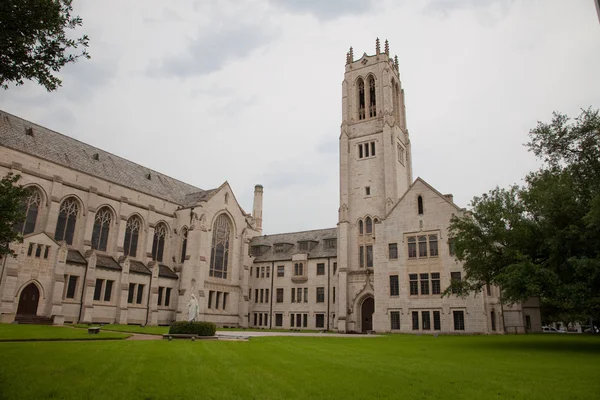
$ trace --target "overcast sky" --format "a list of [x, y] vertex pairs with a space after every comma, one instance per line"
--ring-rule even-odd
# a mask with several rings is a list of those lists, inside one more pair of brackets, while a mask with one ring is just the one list
[[364, 52], [374, 54], [376, 37], [390, 40], [391, 53], [399, 56], [401, 80], [406, 91], [407, 119], [412, 142], [414, 178], [420, 176], [443, 193], [453, 193], [456, 204], [467, 207], [472, 198], [494, 187], [520, 182], [527, 172], [538, 167], [535, 159], [523, 145], [538, 120], [549, 121], [554, 110], [576, 116], [581, 108], [600, 108], [600, 25], [593, 0], [440, 0], [418, 1], [320, 0], [176, 1], [73, 1], [85, 24], [81, 31], [90, 35], [90, 58], [62, 70], [63, 87], [50, 95], [32, 82], [0, 92], [0, 108], [204, 189], [213, 188], [228, 180], [244, 210], [252, 211], [253, 186], [258, 183], [264, 184], [264, 233], [335, 227], [339, 202], [338, 143], [341, 119], [341, 91], [346, 53], [352, 45], [357, 59]]

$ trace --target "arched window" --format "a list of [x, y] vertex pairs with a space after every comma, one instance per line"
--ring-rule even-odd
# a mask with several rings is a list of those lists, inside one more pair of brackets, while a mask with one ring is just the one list
[[187, 245], [188, 234], [188, 230], [187, 228], [183, 228], [182, 231], [182, 235], [183, 241], [182, 239], [181, 253], [181, 257], [180, 262], [183, 263], [185, 259], [186, 255]]
[[368, 234], [372, 233], [372, 221], [370, 217], [365, 218], [366, 232]]
[[361, 219], [359, 222], [359, 235], [362, 235], [363, 233], [363, 222]]
[[40, 191], [36, 188], [32, 187], [27, 189], [28, 195], [23, 201], [21, 205], [23, 211], [25, 215], [25, 219], [15, 224], [15, 230], [21, 234], [25, 234], [32, 233], [35, 229], [36, 222], [38, 214], [38, 211], [42, 201], [42, 197]]
[[109, 237], [110, 225], [112, 218], [112, 214], [111, 210], [107, 207], [103, 207], [96, 212], [96, 213], [92, 235], [92, 248], [96, 250], [105, 251], [107, 250], [108, 238]]
[[164, 223], [160, 223], [155, 226], [153, 241], [152, 250], [152, 259], [155, 261], [162, 262], [163, 260], [164, 248], [165, 244], [165, 240], [167, 233], [167, 228]]
[[417, 200], [418, 202], [418, 214], [421, 215], [424, 213], [423, 204], [423, 200], [422, 196], [419, 195]]
[[77, 216], [78, 218], [78, 203], [76, 199], [72, 198], [68, 198], [61, 204], [55, 232], [55, 240], [60, 241], [64, 240], [68, 245], [72, 245], [75, 231]]
[[392, 78], [393, 98], [393, 111], [396, 121], [397, 124], [400, 125], [400, 119], [399, 98], [399, 91], [397, 83]]
[[359, 120], [361, 120], [365, 119], [365, 87], [364, 82], [362, 78], [359, 78], [358, 83], [358, 114]]
[[212, 277], [227, 279], [227, 274], [229, 255], [229, 246], [231, 238], [231, 231], [229, 219], [225, 214], [221, 214], [216, 220], [213, 227], [212, 247], [209, 274]]
[[376, 98], [375, 81], [373, 77], [371, 76], [368, 81], [369, 83], [369, 114], [371, 118], [376, 116]]
[[124, 255], [127, 256], [136, 257], [139, 234], [141, 226], [141, 219], [137, 216], [132, 216], [127, 220], [125, 233], [124, 246], [123, 244], [124, 251]]

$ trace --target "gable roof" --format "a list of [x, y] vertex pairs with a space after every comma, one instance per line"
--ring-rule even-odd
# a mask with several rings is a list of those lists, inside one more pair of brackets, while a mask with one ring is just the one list
[[187, 204], [186, 196], [202, 197], [207, 191], [193, 186], [113, 154], [0, 110], [0, 145], [21, 152], [46, 160], [134, 190], [178, 204]]
[[[308, 252], [308, 258], [314, 258], [337, 257], [337, 246], [333, 249], [329, 249], [325, 248], [324, 240], [329, 239], [335, 239], [337, 242], [337, 228], [328, 228], [323, 229], [297, 232], [258, 236], [251, 239], [250, 246], [267, 246], [271, 247], [266, 252], [259, 256], [255, 257], [254, 262], [278, 261], [291, 259], [293, 254], [299, 253], [297, 242], [308, 241], [315, 241], [320, 242]], [[277, 243], [284, 243], [295, 244], [286, 251], [275, 253], [273, 245]]]
[[429, 184], [423, 179], [421, 177], [417, 177], [415, 180], [386, 215], [385, 218], [387, 219], [396, 208], [408, 194], [413, 188], [418, 181], [423, 184], [429, 189], [437, 195], [445, 200], [449, 204], [455, 208], [459, 211], [465, 211], [465, 209], [461, 208], [452, 201], [451, 201], [444, 195]]

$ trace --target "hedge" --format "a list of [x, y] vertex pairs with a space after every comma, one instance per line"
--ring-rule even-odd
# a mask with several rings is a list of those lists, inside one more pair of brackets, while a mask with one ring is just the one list
[[180, 322], [175, 322], [170, 326], [169, 331], [170, 334], [195, 334], [199, 336], [214, 336], [216, 331], [216, 326], [214, 323], [201, 321], [202, 322], [196, 322], [178, 321]]

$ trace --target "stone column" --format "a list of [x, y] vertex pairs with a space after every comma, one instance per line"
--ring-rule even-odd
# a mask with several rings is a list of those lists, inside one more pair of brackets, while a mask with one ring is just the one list
[[93, 323], [93, 297], [95, 288], [96, 274], [96, 260], [97, 260], [95, 252], [92, 253], [88, 260], [88, 264], [87, 269], [85, 282], [84, 283], [85, 287], [83, 292], [82, 305], [83, 311], [81, 314], [81, 318], [80, 323]]
[[152, 271], [152, 275], [150, 280], [149, 289], [148, 319], [147, 319], [146, 323], [153, 326], [158, 325], [158, 295], [159, 263], [155, 262], [151, 262], [149, 265]]
[[117, 315], [117, 320], [119, 324], [127, 324], [128, 320], [128, 300], [129, 288], [130, 266], [130, 261], [128, 257], [121, 263], [122, 269], [121, 275], [120, 290], [117, 292], [119, 296]]
[[22, 244], [13, 244], [8, 245], [18, 254], [18, 258], [7, 256], [2, 260], [3, 268], [0, 277], [0, 322], [5, 323], [12, 323], [15, 317], [18, 305], [18, 298], [16, 298], [18, 280], [19, 264], [19, 260], [23, 260], [25, 257], [25, 246]]
[[54, 325], [64, 325], [64, 317], [62, 300], [65, 286], [65, 269], [67, 254], [67, 247], [64, 242], [58, 250], [58, 254], [56, 260], [54, 270], [54, 283], [51, 295], [51, 304], [50, 317], [54, 316]]

